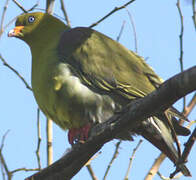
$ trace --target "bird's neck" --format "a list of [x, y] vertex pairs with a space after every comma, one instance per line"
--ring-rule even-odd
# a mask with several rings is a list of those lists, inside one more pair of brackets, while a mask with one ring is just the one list
[[49, 47], [50, 46], [55, 46], [59, 41], [62, 34], [68, 27], [63, 23], [61, 23], [57, 22], [50, 26], [48, 26], [48, 23], [44, 23], [40, 26], [39, 26], [32, 32], [30, 36], [28, 36], [24, 39], [26, 42], [30, 47], [32, 52], [42, 52], [42, 50]]
[[39, 52], [43, 51], [43, 49], [53, 46], [54, 46], [59, 42], [61, 35], [63, 31], [64, 30], [58, 30], [60, 31], [51, 32], [47, 34], [41, 35], [39, 36], [41, 37], [35, 37], [29, 42], [27, 42], [31, 49], [32, 53], [35, 52]]

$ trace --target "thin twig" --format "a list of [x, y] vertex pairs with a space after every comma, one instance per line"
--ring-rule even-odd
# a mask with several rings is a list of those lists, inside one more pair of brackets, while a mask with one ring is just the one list
[[5, 17], [6, 12], [8, 7], [9, 1], [10, 0], [6, 0], [5, 4], [3, 9], [2, 16], [0, 24], [0, 38], [4, 30], [3, 25]]
[[160, 153], [160, 154], [155, 160], [152, 166], [148, 172], [145, 178], [145, 180], [151, 180], [155, 175], [158, 171], [160, 167], [160, 166], [166, 157], [166, 155], [162, 153]]
[[21, 79], [26, 86], [26, 88], [32, 91], [32, 89], [28, 84], [24, 78], [20, 75], [20, 73], [7, 63], [5, 59], [1, 56], [1, 55], [0, 53], [0, 58], [4, 65], [8, 67], [10, 69]]
[[[186, 117], [190, 116], [189, 115], [192, 111], [196, 104], [196, 93], [195, 93], [192, 98], [187, 107], [185, 107], [185, 109], [183, 111], [183, 115]], [[184, 121], [182, 118], [179, 122], [180, 126], [181, 125], [185, 122]]]
[[37, 3], [31, 7], [28, 11], [29, 12], [34, 10], [39, 4], [39, 0], [37, 0]]
[[40, 155], [40, 151], [41, 137], [40, 121], [40, 110], [38, 107], [37, 112], [37, 130], [38, 142], [36, 152], [37, 161], [39, 170], [41, 170], [41, 166]]
[[94, 172], [90, 164], [88, 164], [87, 166], [86, 164], [87, 170], [88, 170], [90, 175], [91, 175], [92, 180], [98, 180], [98, 178], [96, 177]]
[[195, 7], [196, 1], [194, 0], [192, 0], [192, 4], [193, 16], [192, 16], [195, 29], [196, 31], [196, 5]]
[[137, 150], [143, 141], [141, 138], [140, 140], [136, 146], [133, 150], [132, 156], [131, 156], [128, 167], [124, 180], [128, 180], [129, 174], [130, 174], [130, 170], [132, 165], [133, 159], [135, 158], [135, 154]]
[[52, 138], [53, 134], [52, 129], [52, 120], [48, 118], [47, 119], [47, 126], [46, 130], [47, 136], [47, 164], [48, 166], [52, 164], [53, 162], [53, 153]]
[[121, 140], [116, 143], [116, 147], [113, 155], [112, 158], [109, 163], [103, 178], [103, 180], [106, 180], [106, 178], [111, 167], [114, 161], [117, 157], [119, 153], [119, 151], [120, 145], [122, 141]]
[[68, 26], [71, 27], [71, 24], [69, 19], [67, 13], [64, 2], [63, 0], [60, 0], [61, 5], [61, 9], [63, 13]]
[[55, 0], [47, 0], [46, 3], [46, 12], [49, 14], [53, 14], [55, 2]]
[[6, 131], [7, 132], [3, 135], [1, 143], [0, 152], [0, 160], [4, 170], [5, 170], [5, 171], [7, 175], [8, 180], [11, 180], [12, 176], [12, 172], [11, 174], [10, 172], [7, 165], [3, 155], [2, 153], [4, 145], [5, 140], [7, 135], [9, 131], [10, 130]]
[[38, 171], [41, 169], [37, 168], [18, 168], [14, 170], [10, 171], [9, 170], [5, 160], [3, 156], [2, 152], [4, 145], [5, 139], [9, 131], [9, 129], [4, 135], [2, 139], [0, 150], [0, 161], [3, 167], [3, 168], [5, 171], [7, 175], [8, 180], [11, 180], [13, 176], [14, 173], [21, 171], [27, 171], [25, 172], [30, 171]]
[[191, 113], [196, 104], [196, 91], [188, 105], [183, 112], [183, 115], [186, 117]]
[[3, 135], [0, 148], [0, 150], [1, 152], [4, 146], [5, 139], [10, 130], [7, 130], [5, 134]]
[[101, 22], [107, 18], [111, 15], [119, 10], [123, 9], [124, 8], [135, 1], [136, 0], [132, 0], [119, 7], [116, 7], [106, 15], [102, 18], [96, 22], [89, 26], [89, 28], [92, 28], [97, 25]]
[[[181, 31], [179, 36], [180, 44], [180, 58], [179, 56], [180, 66], [181, 71], [182, 73], [184, 69], [183, 64], [183, 44], [184, 28], [183, 17], [180, 5], [180, 0], [177, 0], [177, 1], [176, 5], [179, 13], [181, 26]], [[186, 105], [186, 97], [183, 97], [183, 110], [185, 109]]]
[[134, 20], [129, 10], [126, 8], [126, 10], [127, 12], [132, 26], [134, 35], [135, 49], [136, 54], [138, 51], [137, 37], [137, 35], [135, 25]]
[[0, 164], [1, 168], [2, 178], [4, 180], [6, 180], [6, 176], [4, 170], [4, 168], [1, 162]]
[[192, 134], [188, 140], [185, 145], [185, 148], [182, 154], [182, 160], [183, 162], [187, 162], [187, 159], [191, 149], [196, 139], [196, 126]]
[[30, 169], [26, 168], [20, 168], [16, 169], [10, 172], [12, 174], [17, 173], [15, 172], [23, 171], [27, 172], [32, 171], [39, 171], [39, 168], [28, 168]]
[[[52, 125], [53, 127], [52, 119], [48, 118], [47, 119], [46, 131], [47, 139], [47, 148], [46, 146], [47, 152], [47, 164], [48, 166], [52, 164], [53, 162], [53, 148], [52, 144], [53, 138], [53, 131], [52, 127], [53, 129]], [[55, 0], [47, 0], [46, 3], [46, 12], [50, 14], [54, 14], [53, 13], [54, 8]]]
[[[27, 13], [34, 10], [39, 4], [39, 0], [36, 1], [38, 2], [34, 5], [28, 10], [27, 10], [19, 3], [15, 0], [12, 1], [25, 13]], [[18, 17], [13, 18], [15, 19]]]
[[117, 37], [116, 41], [119, 42], [120, 39], [122, 35], [126, 21], [123, 21], [119, 34]]
[[[185, 145], [185, 148], [179, 161], [179, 164], [187, 162], [188, 155], [189, 155], [196, 139], [196, 126], [193, 132], [189, 138]], [[177, 167], [175, 171], [172, 173], [171, 172], [170, 178], [173, 178], [179, 171], [180, 173], [180, 169]]]
[[28, 13], [27, 9], [26, 11], [25, 9], [22, 5], [15, 0], [12, 1], [25, 13]]

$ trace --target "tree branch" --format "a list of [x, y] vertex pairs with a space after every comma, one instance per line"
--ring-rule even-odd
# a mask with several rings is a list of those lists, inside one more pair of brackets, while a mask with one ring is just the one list
[[19, 3], [15, 0], [12, 1], [25, 13], [28, 13], [28, 11]]
[[68, 26], [71, 27], [71, 24], [68, 16], [67, 13], [64, 2], [63, 0], [60, 0], [61, 5], [61, 9], [63, 13]]
[[46, 3], [46, 12], [49, 14], [53, 14], [55, 2], [55, 0], [47, 0]]
[[104, 175], [103, 180], [106, 180], [106, 178], [111, 167], [114, 161], [117, 157], [119, 155], [119, 151], [120, 145], [122, 141], [123, 140], [121, 140], [117, 142], [116, 145], [115, 151], [113, 155], [111, 160], [110, 161], [108, 166]]
[[[196, 126], [193, 132], [189, 138], [185, 145], [185, 148], [182, 154], [180, 161], [180, 163], [183, 162], [181, 163], [187, 162], [187, 159], [190, 152], [193, 146], [196, 139]], [[179, 171], [180, 173], [180, 169], [177, 167], [175, 171], [170, 175], [170, 178], [173, 178]]]
[[137, 36], [136, 29], [135, 25], [134, 20], [129, 10], [126, 8], [126, 10], [128, 14], [131, 24], [133, 30], [134, 40], [135, 48], [135, 52], [138, 53], [138, 49]]
[[0, 56], [0, 60], [4, 63], [2, 64], [6, 66], [15, 73], [23, 82], [26, 86], [26, 88], [32, 91], [32, 87], [31, 89], [30, 85], [28, 85], [28, 84], [24, 78], [20, 75], [20, 73], [7, 63], [5, 59], [1, 56], [1, 53]]
[[187, 94], [192, 92], [196, 89], [196, 85], [195, 81], [196, 77], [196, 66], [195, 66], [171, 78], [163, 83], [159, 88], [143, 98], [138, 99], [133, 101], [120, 112], [116, 114], [107, 121], [105, 123], [99, 124], [92, 130], [92, 135], [86, 143], [82, 144], [78, 144], [74, 146], [70, 152], [50, 166], [28, 178], [25, 180], [50, 180], [54, 179], [58, 180], [66, 178], [67, 179], [71, 179], [96, 152], [107, 142], [115, 138], [118, 133], [127, 130], [131, 131], [139, 125], [142, 121], [151, 116], [156, 115], [157, 112], [164, 111], [170, 107], [173, 103]]
[[155, 160], [155, 161], [150, 169], [147, 174], [145, 178], [145, 180], [152, 180], [153, 178], [156, 174], [157, 173], [162, 162], [165, 160], [166, 156], [165, 154], [161, 153]]
[[143, 141], [141, 138], [140, 140], [136, 146], [133, 150], [132, 156], [131, 156], [128, 167], [124, 180], [128, 180], [129, 178], [130, 171], [132, 166], [133, 159], [135, 158], [135, 154], [139, 147]]
[[9, 1], [10, 0], [6, 0], [6, 2], [3, 9], [2, 16], [0, 24], [0, 39], [2, 34], [3, 34], [4, 30], [3, 25], [5, 17], [6, 12], [8, 7]]
[[117, 11], [122, 9], [126, 7], [130, 4], [134, 2], [136, 0], [132, 0], [123, 5], [119, 7], [116, 7], [106, 15], [102, 18], [96, 22], [89, 26], [89, 28], [92, 28], [97, 25], [104, 20]]
[[46, 129], [47, 139], [47, 165], [51, 165], [53, 162], [53, 144], [52, 146], [53, 138], [53, 131], [52, 127], [53, 125], [53, 121], [49, 118], [47, 118], [47, 125]]
[[37, 135], [38, 139], [36, 152], [36, 156], [38, 165], [38, 169], [41, 170], [41, 166], [40, 155], [40, 147], [42, 138], [41, 140], [41, 135], [40, 120], [40, 110], [41, 109], [37, 108]]
[[192, 6], [193, 16], [192, 16], [195, 29], [196, 31], [196, 6], [195, 8], [196, 1], [194, 0], [192, 0]]
[[[179, 31], [181, 31], [179, 36], [180, 46], [180, 58], [179, 56], [180, 65], [181, 73], [184, 69], [183, 60], [183, 54], [184, 54], [183, 50], [183, 46], [184, 32], [184, 20], [181, 9], [180, 4], [180, 0], [177, 0], [177, 1], [176, 5], [179, 13], [181, 26], [181, 30]], [[185, 109], [186, 105], [186, 97], [183, 97], [183, 110]]]
[[88, 164], [86, 165], [88, 172], [89, 170], [89, 172], [91, 176], [92, 180], [98, 180], [98, 178], [96, 177], [94, 172], [90, 164]]

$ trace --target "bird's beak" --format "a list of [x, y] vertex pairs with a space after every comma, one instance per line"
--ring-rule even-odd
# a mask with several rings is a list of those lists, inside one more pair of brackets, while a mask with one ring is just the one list
[[8, 37], [16, 37], [20, 35], [21, 34], [21, 30], [25, 27], [23, 26], [16, 26], [16, 27], [8, 32]]

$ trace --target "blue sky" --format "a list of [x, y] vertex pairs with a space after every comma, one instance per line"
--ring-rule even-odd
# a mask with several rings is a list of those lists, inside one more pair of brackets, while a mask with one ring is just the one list
[[[25, 87], [23, 82], [11, 71], [0, 62], [0, 112], [1, 116], [0, 121], [1, 125], [0, 132], [0, 140], [8, 129], [10, 130], [5, 142], [3, 153], [6, 159], [7, 164], [10, 170], [23, 167], [30, 168], [34, 168], [37, 166], [35, 152], [37, 144], [36, 117], [37, 109], [37, 105], [32, 93]], [[180, 53], [179, 48], [180, 20], [176, 5], [176, 0], [149, 0], [147, 1], [137, 0], [126, 8], [132, 15], [134, 19], [137, 34], [138, 54], [147, 59], [147, 63], [151, 65], [157, 74], [159, 74], [165, 80], [180, 72], [179, 57]], [[67, 0], [65, 3], [68, 15], [70, 19], [72, 27], [81, 26], [88, 26], [95, 22], [105, 15], [115, 7], [120, 6], [128, 1], [122, 0], [110, 0], [106, 1], [90, 0], [81, 1], [71, 0]], [[25, 43], [17, 39], [7, 37], [7, 32], [15, 26], [13, 22], [5, 31], [0, 40], [0, 52], [7, 62], [12, 66], [26, 79], [29, 84], [31, 83], [31, 57], [30, 50]], [[94, 28], [114, 39], [118, 36], [123, 21], [125, 21], [125, 27], [122, 35], [120, 41], [125, 47], [135, 51], [133, 31], [126, 9], [117, 12], [111, 16]], [[192, 9], [191, 4], [181, 0], [182, 9], [184, 20], [184, 68], [186, 69], [195, 65], [196, 53], [194, 46], [196, 39], [192, 18]], [[143, 179], [159, 153], [157, 149], [145, 140], [137, 151], [131, 170], [130, 179]], [[120, 147], [120, 153], [113, 165], [111, 171], [108, 176], [108, 180], [119, 179], [123, 179], [126, 172], [131, 154], [137, 143], [141, 137], [137, 136], [134, 142], [123, 142]], [[114, 151], [116, 140], [106, 144], [101, 150], [102, 153], [92, 162], [92, 166], [98, 179], [102, 179], [104, 173]], [[54, 148], [54, 160], [59, 159], [65, 151], [70, 146], [67, 141], [67, 133], [63, 131], [55, 125], [53, 127], [54, 140], [53, 144]], [[45, 116], [41, 113], [41, 133], [42, 137], [41, 148], [41, 155], [42, 167], [46, 167], [46, 156], [45, 125], [46, 120]], [[6, 25], [11, 19], [23, 12], [10, 0], [4, 24]], [[189, 157], [187, 165], [192, 173], [193, 177], [189, 179], [196, 179], [196, 173], [195, 169], [196, 163], [196, 150], [193, 148]], [[162, 165], [160, 169], [161, 173], [166, 176], [175, 169], [170, 161], [166, 160]], [[85, 167], [72, 179], [77, 180], [85, 179], [90, 180], [91, 179]], [[14, 180], [19, 180], [32, 174], [32, 172], [28, 173], [19, 172], [14, 175]], [[36, 1], [26, 1], [18, 0], [27, 10], [34, 5]], [[55, 13], [63, 17], [58, 0], [55, 5]], [[195, 120], [196, 114], [196, 110], [194, 110], [189, 117], [190, 120]], [[5, 0], [0, 0], [0, 14], [1, 16]], [[182, 108], [182, 101], [181, 100], [175, 105], [181, 112]], [[45, 9], [45, 1], [41, 1], [39, 8]], [[186, 141], [187, 138], [181, 138], [181, 145]], [[189, 102], [191, 96], [188, 96], [187, 101]], [[157, 175], [154, 179], [160, 179]], [[183, 176], [181, 179], [188, 179]]]

